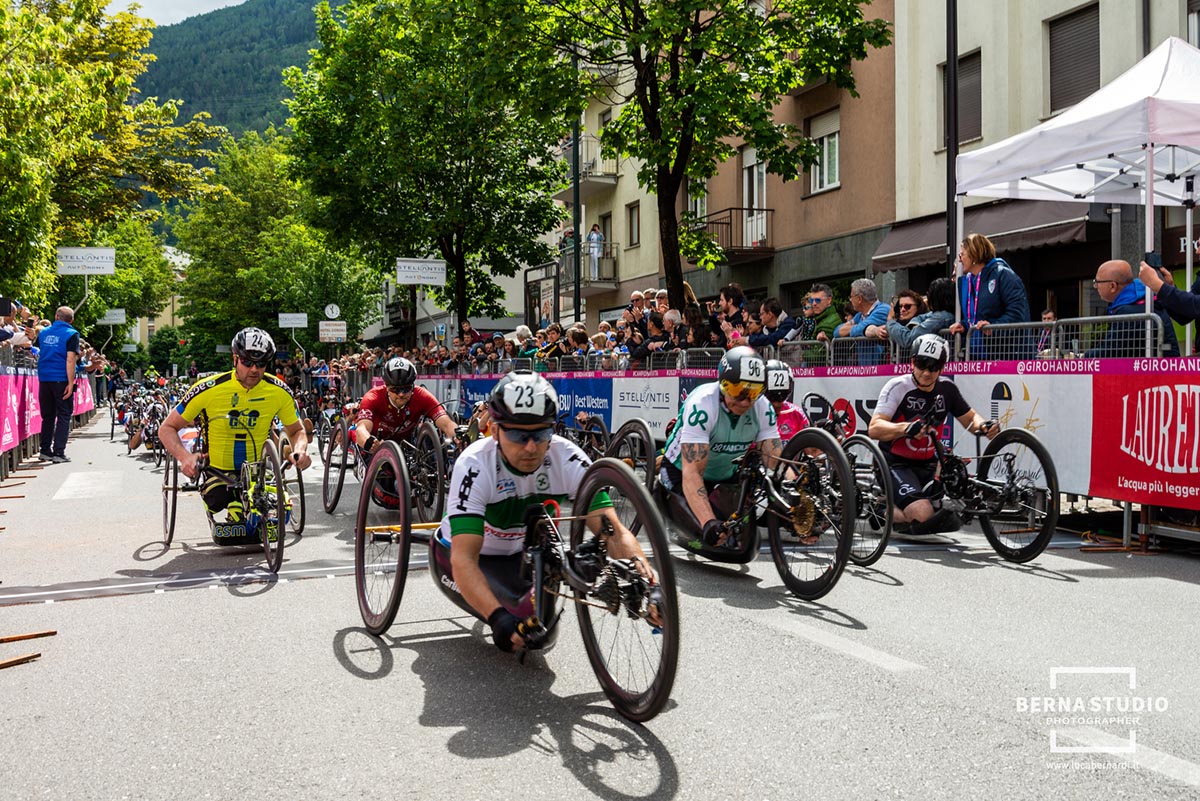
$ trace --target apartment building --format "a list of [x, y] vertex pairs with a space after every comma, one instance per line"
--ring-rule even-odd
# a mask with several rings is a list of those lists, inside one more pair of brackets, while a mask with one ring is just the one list
[[[1195, 45], [1200, 22], [1200, 0], [1090, 0], [958, 0], [958, 138], [961, 153], [988, 146], [1055, 116], [1117, 77], [1170, 35], [1185, 36]], [[895, 149], [896, 223], [872, 258], [872, 269], [879, 277], [893, 275], [896, 285], [923, 289], [933, 277], [946, 274], [946, 161], [944, 106], [946, 3], [897, 0], [895, 35]], [[1048, 307], [1067, 317], [1100, 312], [1101, 305], [1089, 282], [1098, 263], [1115, 256], [1136, 261], [1142, 250], [1143, 211], [1140, 207], [1046, 201], [989, 201], [970, 198], [964, 218], [965, 231], [986, 233], [1027, 285], [1033, 315]], [[1168, 210], [1165, 221], [1172, 226], [1182, 215]], [[1165, 253], [1166, 263], [1183, 260], [1180, 253]]]

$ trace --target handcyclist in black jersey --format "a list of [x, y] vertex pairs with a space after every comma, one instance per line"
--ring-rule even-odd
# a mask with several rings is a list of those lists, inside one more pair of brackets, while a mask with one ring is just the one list
[[985, 420], [967, 403], [954, 383], [940, 376], [949, 355], [949, 347], [944, 339], [934, 334], [924, 334], [912, 343], [912, 374], [891, 378], [881, 392], [868, 429], [869, 436], [879, 441], [892, 473], [896, 524], [909, 524], [909, 534], [921, 535], [958, 530], [963, 523], [953, 511], [945, 508], [935, 511], [930, 498], [936, 494], [935, 483], [937, 462], [932, 437], [941, 436], [940, 425], [951, 414], [971, 433], [981, 433], [993, 440], [1001, 428], [995, 421]]

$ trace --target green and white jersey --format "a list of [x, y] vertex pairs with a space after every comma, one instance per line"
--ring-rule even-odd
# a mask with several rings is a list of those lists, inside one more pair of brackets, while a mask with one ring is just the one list
[[734, 460], [746, 453], [752, 443], [779, 438], [775, 413], [765, 395], [760, 396], [746, 413], [738, 417], [725, 409], [718, 383], [700, 385], [688, 396], [682, 407], [664, 452], [665, 458], [682, 471], [682, 445], [686, 443], [708, 444], [710, 450], [704, 476], [705, 481], [725, 481], [733, 477], [736, 471]]
[[[468, 534], [485, 537], [480, 555], [508, 555], [520, 552], [524, 546], [526, 508], [549, 499], [562, 503], [574, 498], [582, 483], [583, 474], [592, 463], [579, 447], [565, 438], [554, 435], [543, 462], [533, 473], [523, 475], [516, 472], [503, 460], [498, 442], [492, 437], [483, 438], [471, 444], [456, 460], [447, 498], [447, 512], [439, 530], [442, 537], [448, 540], [453, 537]], [[598, 493], [594, 507], [612, 505], [606, 493]]]

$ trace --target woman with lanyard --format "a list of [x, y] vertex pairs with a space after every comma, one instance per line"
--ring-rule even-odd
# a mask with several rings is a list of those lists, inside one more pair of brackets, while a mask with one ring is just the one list
[[964, 273], [958, 288], [963, 319], [949, 328], [952, 334], [970, 332], [970, 356], [971, 360], [990, 359], [1023, 359], [1032, 357], [1032, 348], [1028, 331], [1022, 329], [993, 332], [986, 330], [991, 325], [1029, 322], [1029, 306], [1024, 284], [1008, 264], [997, 256], [994, 244], [984, 234], [972, 233], [965, 238], [960, 246], [959, 258]]

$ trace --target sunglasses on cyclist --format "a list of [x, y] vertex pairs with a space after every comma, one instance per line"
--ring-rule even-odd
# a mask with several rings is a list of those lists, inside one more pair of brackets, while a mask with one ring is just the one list
[[755, 401], [763, 392], [766, 386], [761, 383], [721, 381], [720, 386], [721, 391], [736, 401], [748, 400]]
[[391, 386], [387, 386], [387, 391], [389, 394], [398, 395], [410, 395], [414, 392], [414, 387], [407, 387], [403, 388]]
[[919, 356], [913, 359], [913, 365], [919, 369], [931, 372], [939, 372], [943, 370], [944, 365], [933, 359]]
[[543, 444], [549, 441], [553, 435], [553, 429], [550, 427], [540, 428], [532, 430], [513, 429], [502, 426], [498, 427], [506, 439], [511, 443], [523, 446], [530, 442], [538, 444]]
[[258, 359], [247, 357], [239, 356], [239, 360], [244, 366], [252, 368], [267, 368], [271, 362], [270, 358], [266, 357]]

